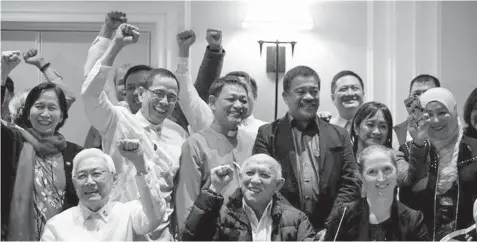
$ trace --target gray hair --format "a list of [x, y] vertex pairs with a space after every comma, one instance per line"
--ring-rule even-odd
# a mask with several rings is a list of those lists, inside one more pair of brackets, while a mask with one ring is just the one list
[[263, 162], [270, 164], [272, 172], [275, 173], [276, 177], [276, 179], [280, 179], [283, 178], [282, 173], [282, 168], [280, 164], [277, 160], [270, 156], [266, 154], [257, 154], [255, 155], [254, 155], [245, 160], [242, 165], [242, 170], [246, 167], [248, 163], [253, 162], [257, 163], [256, 162], [258, 161]]
[[13, 121], [14, 121], [19, 117], [19, 113], [20, 111], [23, 107], [30, 90], [29, 89], [22, 92], [19, 92], [14, 95], [10, 101], [8, 105], [8, 108]]
[[105, 162], [107, 167], [110, 172], [115, 173], [116, 173], [116, 170], [115, 165], [112, 159], [109, 155], [104, 153], [102, 150], [95, 148], [88, 148], [90, 149], [85, 149], [80, 152], [74, 157], [73, 162], [72, 175], [74, 176], [80, 163], [85, 160], [89, 158], [100, 158]]

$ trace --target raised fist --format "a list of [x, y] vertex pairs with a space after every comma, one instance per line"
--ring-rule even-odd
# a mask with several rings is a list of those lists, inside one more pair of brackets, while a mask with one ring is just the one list
[[132, 162], [135, 166], [140, 165], [144, 165], [143, 152], [139, 139], [120, 139], [117, 144], [117, 147], [121, 155], [128, 160]]
[[207, 29], [206, 39], [209, 45], [210, 49], [214, 50], [218, 50], [222, 49], [222, 32], [219, 30], [211, 29]]
[[186, 48], [188, 49], [194, 43], [196, 39], [196, 35], [194, 31], [192, 30], [187, 30], [177, 34], [177, 36], [176, 37], [179, 48]]
[[120, 45], [125, 46], [129, 44], [135, 43], [137, 42], [140, 35], [139, 30], [138, 28], [132, 25], [123, 23], [119, 26], [115, 36], [113, 40], [116, 43]]
[[44, 60], [42, 56], [38, 54], [38, 50], [36, 49], [31, 49], [24, 53], [23, 52], [23, 56], [25, 63], [27, 63], [36, 66], [39, 68], [41, 68], [44, 63]]
[[118, 11], [112, 11], [108, 13], [107, 13], [105, 17], [105, 26], [112, 30], [116, 30], [121, 24], [126, 23], [127, 23], [127, 20], [126, 13], [125, 13]]
[[210, 189], [215, 192], [220, 194], [225, 187], [232, 181], [234, 173], [234, 171], [230, 165], [221, 165], [223, 166], [218, 166], [211, 169], [210, 174], [211, 172], [211, 182]]
[[8, 76], [8, 75], [21, 61], [20, 56], [21, 52], [19, 51], [2, 51], [1, 66], [1, 72], [2, 76]]

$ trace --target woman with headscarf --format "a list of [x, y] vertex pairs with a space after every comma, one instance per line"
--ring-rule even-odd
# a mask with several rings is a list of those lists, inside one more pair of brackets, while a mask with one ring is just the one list
[[400, 185], [400, 198], [403, 203], [413, 208], [423, 212], [425, 221], [433, 240], [439, 240], [448, 234], [456, 230], [469, 227], [473, 222], [472, 207], [477, 195], [477, 140], [463, 135], [463, 127], [458, 115], [455, 98], [449, 90], [442, 88], [432, 88], [420, 96], [420, 103], [415, 114], [409, 117], [409, 130], [414, 140], [405, 143], [401, 148], [409, 162], [409, 166], [405, 178]]
[[[73, 158], [83, 148], [75, 144], [66, 141], [64, 137], [58, 131], [64, 124], [68, 117], [67, 106], [67, 100], [62, 89], [53, 83], [48, 82], [37, 85], [30, 91], [20, 114], [14, 124], [2, 121], [1, 127], [2, 137], [2, 232], [7, 240], [26, 241], [39, 240], [41, 234], [46, 221], [55, 215], [70, 207], [78, 204], [78, 199], [72, 183], [71, 171]], [[9, 149], [3, 149], [3, 144], [9, 144]]]

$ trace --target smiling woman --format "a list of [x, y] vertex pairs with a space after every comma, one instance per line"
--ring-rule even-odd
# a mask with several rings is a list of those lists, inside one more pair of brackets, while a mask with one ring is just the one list
[[[15, 123], [19, 125], [2, 123], [2, 175], [4, 169], [11, 171], [7, 184], [2, 180], [2, 213], [7, 213], [6, 218], [8, 222], [7, 240], [39, 240], [45, 224], [47, 220], [64, 210], [77, 204], [78, 200], [73, 187], [71, 176], [72, 161], [74, 156], [83, 148], [67, 141], [58, 131], [63, 125], [68, 117], [67, 108], [67, 103], [64, 92], [56, 84], [47, 82], [37, 85], [29, 92], [22, 111]], [[4, 142], [13, 145], [8, 149], [4, 149]], [[5, 210], [3, 204], [10, 204]], [[4, 164], [12, 165], [6, 168]]]

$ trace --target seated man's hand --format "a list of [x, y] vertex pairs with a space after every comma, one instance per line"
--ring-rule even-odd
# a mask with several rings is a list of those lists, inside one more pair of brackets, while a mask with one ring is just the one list
[[206, 39], [208, 43], [210, 49], [220, 51], [222, 48], [222, 32], [219, 30], [211, 29], [207, 29]]
[[121, 155], [129, 161], [132, 162], [138, 171], [144, 171], [145, 165], [145, 161], [143, 155], [143, 151], [141, 147], [140, 140], [138, 139], [122, 139], [117, 142], [118, 149]]
[[234, 172], [231, 166], [229, 165], [221, 165], [223, 166], [219, 166], [212, 168], [210, 172], [211, 176], [211, 184], [209, 189], [214, 192], [218, 194], [220, 194], [225, 187], [231, 182], [233, 178]]

